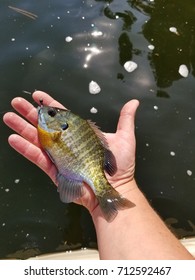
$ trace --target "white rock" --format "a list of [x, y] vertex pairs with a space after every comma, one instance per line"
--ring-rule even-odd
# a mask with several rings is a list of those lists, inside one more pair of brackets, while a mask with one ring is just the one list
[[15, 179], [14, 181], [17, 185], [20, 181], [20, 179]]
[[96, 114], [98, 112], [97, 108], [94, 107], [93, 106], [90, 110], [91, 113]]
[[101, 90], [100, 86], [96, 83], [98, 82], [92, 81], [89, 83], [89, 92], [92, 94], [98, 94]]
[[70, 36], [67, 36], [65, 39], [65, 41], [69, 43], [70, 42], [74, 39]]
[[180, 75], [186, 78], [187, 76], [188, 78], [189, 72], [189, 71], [186, 65], [184, 64], [183, 64], [179, 66], [179, 71], [178, 71]]
[[138, 67], [137, 63], [136, 63], [132, 61], [127, 61], [124, 65], [125, 70], [128, 72], [132, 72]]
[[154, 50], [155, 48], [155, 46], [153, 45], [148, 45], [148, 47], [150, 50]]
[[187, 175], [191, 176], [192, 175], [192, 171], [191, 170], [187, 170]]
[[176, 35], [180, 35], [179, 34], [176, 27], [171, 27], [170, 26], [169, 31], [176, 34]]

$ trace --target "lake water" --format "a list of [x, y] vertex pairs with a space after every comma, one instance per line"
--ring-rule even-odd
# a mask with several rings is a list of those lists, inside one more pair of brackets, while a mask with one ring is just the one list
[[[115, 131], [120, 109], [129, 99], [136, 98], [141, 101], [136, 120], [137, 156], [136, 178], [140, 187], [160, 215], [179, 237], [195, 236], [195, 73], [195, 10], [194, 1], [190, 0], [153, 1], [129, 0], [98, 1], [92, 0], [80, 1], [44, 0], [39, 2], [29, 1], [1, 1], [0, 6], [1, 23], [0, 28], [0, 109], [1, 115], [11, 109], [10, 102], [13, 97], [21, 96], [33, 101], [30, 94], [36, 89], [46, 91], [73, 111], [96, 122], [105, 131]], [[1, 121], [0, 148], [1, 159], [0, 164], [0, 258], [25, 258], [42, 253], [83, 248], [96, 248], [96, 236], [92, 221], [86, 210], [79, 206], [72, 204], [66, 205], [61, 203], [55, 188], [49, 178], [29, 162], [19, 155], [8, 146], [7, 137], [11, 132]], [[101, 92], [96, 95], [89, 94], [89, 83], [93, 80], [99, 84]], [[125, 61], [134, 61], [138, 67], [132, 72], [127, 72], [124, 67]], [[178, 72], [180, 65], [186, 65], [188, 72], [185, 78]], [[16, 11], [12, 7], [34, 13], [31, 17]], [[93, 106], [97, 109], [96, 115], [89, 112]]]

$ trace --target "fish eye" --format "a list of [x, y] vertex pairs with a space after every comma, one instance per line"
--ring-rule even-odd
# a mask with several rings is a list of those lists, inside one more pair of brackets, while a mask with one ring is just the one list
[[61, 125], [62, 130], [66, 130], [68, 127], [68, 123], [65, 123]]
[[56, 114], [57, 113], [55, 109], [53, 108], [49, 108], [48, 111], [48, 115], [51, 115], [49, 116], [54, 117]]

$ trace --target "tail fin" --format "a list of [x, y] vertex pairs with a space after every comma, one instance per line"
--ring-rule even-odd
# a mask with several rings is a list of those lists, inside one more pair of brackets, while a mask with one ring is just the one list
[[122, 210], [133, 207], [136, 205], [124, 197], [123, 197], [113, 188], [109, 190], [111, 191], [106, 192], [102, 197], [98, 196], [97, 197], [99, 204], [105, 218], [108, 222], [112, 222], [114, 220], [118, 213], [118, 210]]

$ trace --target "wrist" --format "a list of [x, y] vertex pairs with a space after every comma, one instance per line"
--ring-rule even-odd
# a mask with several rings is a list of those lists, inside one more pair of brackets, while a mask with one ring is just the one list
[[98, 205], [92, 213], [92, 216], [97, 235], [98, 247], [100, 259], [189, 259], [193, 258], [189, 254], [175, 237], [168, 229], [163, 222], [152, 208], [142, 193], [137, 186], [135, 180], [133, 180], [121, 186], [117, 190], [125, 197], [135, 204], [135, 206], [118, 212], [118, 214], [114, 220], [110, 223], [105, 220], [101, 213], [101, 209]]
[[[122, 196], [126, 198], [136, 205], [137, 205], [138, 202], [140, 198], [145, 199], [142, 193], [139, 189], [136, 183], [135, 179], [132, 180], [128, 182], [126, 182], [115, 187], [116, 189], [120, 194]], [[103, 216], [99, 204], [91, 211], [91, 215], [95, 226], [99, 224], [99, 222], [103, 221], [103, 223], [107, 223], [107, 222]], [[118, 211], [118, 214], [115, 219], [118, 220], [118, 218], [125, 218], [126, 215], [129, 215], [129, 210], [130, 212], [132, 208], [128, 208], [128, 209]], [[113, 224], [115, 220], [111, 222]]]

